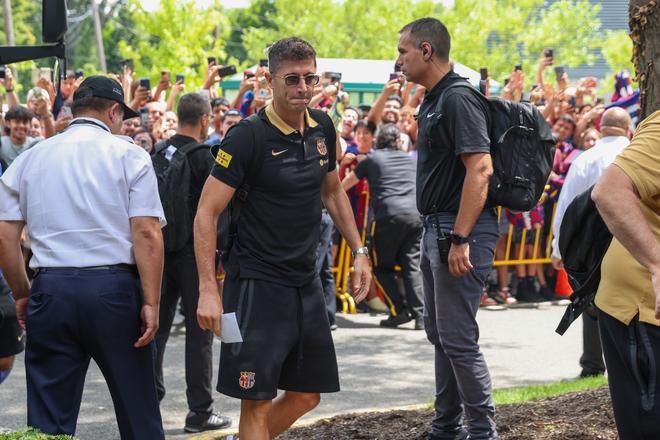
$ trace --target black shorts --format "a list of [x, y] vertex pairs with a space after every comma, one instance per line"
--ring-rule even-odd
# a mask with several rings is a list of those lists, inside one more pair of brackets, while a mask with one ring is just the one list
[[16, 355], [24, 350], [24, 338], [23, 331], [16, 318], [16, 312], [15, 303], [10, 290], [3, 277], [0, 274], [0, 357], [6, 357]]
[[235, 312], [244, 342], [230, 344], [222, 343], [217, 391], [235, 398], [251, 400], [270, 400], [276, 397], [278, 389], [310, 393], [327, 393], [339, 391], [338, 371], [334, 345], [329, 325], [322, 286], [318, 277], [308, 284], [299, 288], [281, 285], [268, 281], [227, 277], [223, 289], [223, 299], [224, 313]]

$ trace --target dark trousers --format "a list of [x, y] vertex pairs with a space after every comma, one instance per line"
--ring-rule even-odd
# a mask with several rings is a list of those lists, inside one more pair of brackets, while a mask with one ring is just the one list
[[322, 213], [321, 219], [319, 244], [317, 250], [315, 272], [319, 274], [324, 293], [326, 306], [330, 325], [335, 324], [335, 317], [337, 309], [337, 303], [335, 277], [332, 271], [333, 266], [332, 255], [332, 241], [334, 225], [328, 212], [324, 209]]
[[603, 351], [608, 372], [610, 390], [615, 419], [620, 440], [660, 440], [660, 376], [657, 371], [660, 364], [660, 327], [640, 322], [637, 315], [627, 326], [605, 312], [598, 310], [598, 321], [601, 334]]
[[462, 277], [455, 277], [449, 273], [447, 264], [441, 262], [437, 241], [438, 234], [447, 234], [453, 229], [455, 215], [438, 215], [425, 219], [421, 266], [423, 277], [425, 305], [424, 322], [428, 339], [435, 347], [435, 383], [436, 387], [435, 414], [432, 423], [432, 434], [439, 439], [453, 439], [461, 431], [463, 414], [471, 439], [497, 439], [491, 381], [487, 365], [478, 343], [479, 330], [476, 318], [485, 281], [492, 266], [495, 245], [498, 238], [497, 218], [489, 212], [483, 212], [469, 237], [470, 259], [474, 269]]
[[[421, 317], [423, 313], [423, 303], [422, 280], [420, 268], [420, 246], [423, 228], [420, 216], [416, 213], [393, 216], [375, 220], [372, 225], [372, 257], [374, 268], [374, 274], [377, 282], [394, 307], [396, 314], [411, 314], [413, 318]], [[405, 296], [400, 293], [396, 278], [395, 265], [401, 266], [401, 272]]]
[[199, 295], [199, 281], [192, 242], [182, 250], [165, 255], [164, 273], [161, 294], [160, 317], [159, 328], [156, 338], [157, 353], [156, 366], [157, 392], [159, 400], [163, 399], [166, 393], [163, 375], [163, 359], [167, 341], [169, 337], [178, 299], [182, 299], [185, 322], [185, 370], [187, 403], [190, 411], [202, 415], [209, 415], [213, 409], [212, 386], [212, 352], [213, 334], [209, 331], [204, 331], [199, 327], [196, 314]]
[[581, 376], [590, 375], [603, 374], [605, 371], [605, 367], [602, 350], [597, 318], [594, 311], [592, 314], [586, 311], [582, 313], [583, 329], [583, 352], [579, 361], [582, 371]]
[[161, 417], [156, 393], [154, 373], [154, 344], [136, 350], [133, 345], [140, 337], [142, 293], [137, 275], [131, 272], [110, 269], [105, 270], [51, 269], [40, 272], [32, 284], [27, 313], [27, 340], [25, 358], [27, 386], [28, 425], [40, 429], [43, 433], [74, 435], [88, 366], [91, 358], [97, 363], [107, 382], [114, 405], [121, 439], [164, 439]]

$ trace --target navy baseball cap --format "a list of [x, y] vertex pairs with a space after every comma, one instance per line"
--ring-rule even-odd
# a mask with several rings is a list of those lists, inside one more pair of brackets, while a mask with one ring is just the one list
[[125, 120], [141, 116], [125, 104], [124, 99], [124, 94], [121, 85], [114, 80], [106, 76], [98, 75], [86, 77], [80, 85], [78, 89], [74, 94], [73, 101], [84, 98], [95, 97], [112, 100], [121, 104], [124, 112], [123, 119]]

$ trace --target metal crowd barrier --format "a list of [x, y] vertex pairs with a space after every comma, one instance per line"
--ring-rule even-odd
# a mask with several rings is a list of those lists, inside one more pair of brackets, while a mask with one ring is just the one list
[[[553, 235], [551, 226], [548, 235], [544, 243], [543, 232], [543, 226], [529, 232], [535, 234], [531, 258], [524, 255], [528, 246], [522, 245], [515, 252], [513, 240], [514, 226], [509, 223], [506, 239], [506, 246], [504, 255], [502, 259], [494, 258], [493, 267], [536, 264], [551, 264], [552, 243]], [[355, 314], [356, 310], [355, 302], [349, 291], [349, 276], [353, 269], [351, 265], [351, 251], [345, 240], [341, 238], [338, 248], [335, 261], [336, 263], [332, 270], [335, 276], [336, 288], [336, 294], [341, 303], [341, 312]], [[364, 223], [362, 230], [362, 242], [365, 243], [369, 210], [368, 199], [369, 195], [367, 191], [366, 196]], [[550, 225], [553, 225], [556, 209], [556, 202], [551, 207]], [[520, 239], [521, 244], [526, 243], [528, 231], [523, 229]], [[498, 220], [504, 213], [502, 209], [498, 207]], [[401, 270], [397, 266], [395, 270]], [[546, 216], [544, 223], [548, 220]]]

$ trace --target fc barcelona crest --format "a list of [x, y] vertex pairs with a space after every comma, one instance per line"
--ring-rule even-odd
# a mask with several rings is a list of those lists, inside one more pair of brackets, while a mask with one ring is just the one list
[[325, 138], [319, 138], [316, 143], [317, 149], [320, 155], [324, 156], [327, 155], [327, 149], [325, 141]]
[[252, 389], [255, 383], [255, 372], [249, 372], [243, 371], [245, 372], [240, 372], [239, 383], [240, 387], [244, 389]]

